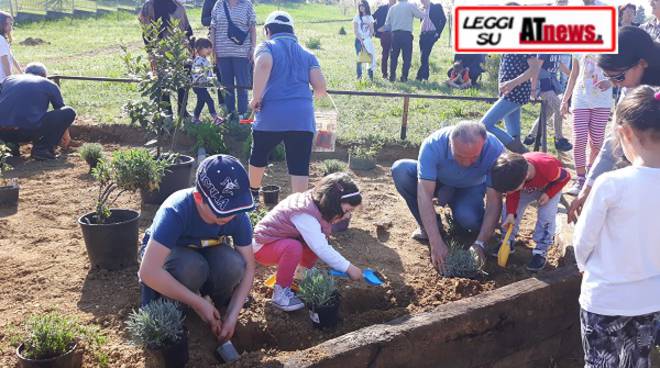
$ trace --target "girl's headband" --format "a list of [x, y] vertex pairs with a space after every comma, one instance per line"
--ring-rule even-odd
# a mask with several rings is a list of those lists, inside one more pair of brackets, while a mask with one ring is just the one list
[[654, 95], [656, 101], [660, 101], [660, 91], [659, 91], [655, 93], [655, 97]]
[[346, 194], [341, 196], [341, 197], [339, 198], [344, 199], [356, 196], [361, 194], [360, 190], [355, 192]]

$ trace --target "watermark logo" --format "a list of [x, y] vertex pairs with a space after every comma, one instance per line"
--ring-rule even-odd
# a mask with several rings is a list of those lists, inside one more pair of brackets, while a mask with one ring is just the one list
[[454, 11], [454, 48], [457, 53], [617, 53], [617, 12], [614, 7], [604, 6], [489, 6], [457, 6]]

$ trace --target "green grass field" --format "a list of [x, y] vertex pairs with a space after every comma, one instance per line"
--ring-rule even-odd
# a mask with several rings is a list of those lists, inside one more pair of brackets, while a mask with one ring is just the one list
[[[17, 26], [12, 47], [16, 56], [22, 64], [35, 60], [45, 63], [51, 74], [120, 77], [125, 76], [120, 47], [124, 45], [134, 52], [141, 52], [142, 44], [139, 26], [135, 15], [123, 12], [119, 12], [97, 18], [83, 19], [65, 19], [57, 21], [31, 23]], [[301, 43], [313, 38], [320, 39], [320, 49], [314, 51], [319, 58], [330, 89], [369, 91], [404, 92], [427, 94], [452, 94], [468, 96], [495, 96], [494, 77], [484, 73], [482, 90], [451, 91], [443, 83], [453, 55], [448, 43], [449, 33], [447, 27], [434, 49], [431, 58], [431, 81], [425, 82], [392, 83], [382, 80], [378, 71], [374, 82], [357, 81], [355, 73], [355, 54], [351, 23], [347, 20], [353, 16], [352, 9], [345, 14], [341, 7], [312, 4], [289, 4], [281, 7], [290, 12], [296, 21], [296, 30]], [[403, 105], [402, 98], [335, 96], [340, 122], [340, 139], [345, 142], [368, 138], [384, 141], [398, 141]], [[121, 106], [128, 100], [136, 97], [135, 86], [126, 84], [71, 81], [62, 81], [64, 100], [78, 110], [79, 114], [87, 120], [102, 123], [128, 122], [121, 114]], [[488, 103], [415, 99], [411, 99], [409, 113], [408, 138], [411, 143], [419, 143], [426, 135], [442, 126], [465, 118], [478, 119], [489, 107]], [[200, 25], [200, 9], [191, 9], [188, 14], [197, 35], [205, 35], [207, 30]], [[530, 126], [538, 111], [538, 106], [526, 105], [523, 112], [523, 127]], [[256, 7], [258, 20], [263, 21], [276, 5], [260, 5]], [[18, 43], [28, 37], [40, 38], [49, 43], [37, 46], [23, 46]], [[419, 51], [416, 39], [410, 78], [414, 79], [419, 63]], [[347, 36], [338, 34], [341, 26], [348, 32]], [[194, 103], [193, 95], [188, 105], [191, 110]], [[329, 23], [313, 23], [324, 20], [336, 20]], [[264, 37], [259, 26], [259, 39]]]

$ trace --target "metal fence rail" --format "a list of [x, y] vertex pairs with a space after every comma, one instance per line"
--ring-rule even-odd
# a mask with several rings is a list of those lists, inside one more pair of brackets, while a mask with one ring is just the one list
[[[400, 140], [406, 140], [407, 136], [409, 105], [410, 99], [430, 99], [441, 100], [472, 101], [494, 103], [499, 98], [485, 97], [457, 96], [447, 95], [418, 94], [410, 93], [379, 92], [359, 91], [337, 90], [327, 90], [328, 94], [338, 95], [372, 97], [395, 98], [403, 98], [403, 111], [400, 132]], [[123, 78], [94, 77], [80, 76], [53, 75], [48, 77], [59, 86], [63, 80], [127, 83], [138, 83], [136, 79]], [[536, 149], [538, 150], [540, 143], [542, 148], [546, 152], [545, 142], [541, 141], [541, 137], [545, 140], [545, 124], [540, 124], [539, 129], [537, 136]], [[238, 88], [251, 89], [251, 86], [242, 87], [237, 85]], [[532, 100], [531, 103], [540, 103], [543, 101], [537, 100]], [[544, 114], [543, 105], [540, 110], [540, 114]]]

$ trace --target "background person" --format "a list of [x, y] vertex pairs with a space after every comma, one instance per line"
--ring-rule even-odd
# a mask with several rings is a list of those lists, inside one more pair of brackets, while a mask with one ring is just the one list
[[651, 0], [650, 5], [652, 12], [652, 16], [650, 20], [640, 26], [641, 29], [648, 33], [655, 42], [660, 42], [660, 0]]
[[[654, 86], [660, 86], [660, 43], [654, 43], [650, 35], [639, 28], [633, 27], [623, 27], [618, 34], [619, 53], [615, 54], [603, 54], [598, 57], [598, 66], [602, 68], [605, 76], [615, 85], [619, 87], [633, 88], [643, 84]], [[623, 153], [617, 144], [614, 136], [610, 136], [604, 143], [588, 175], [584, 186], [578, 195], [571, 203], [568, 214], [568, 219], [571, 223], [576, 221], [597, 177], [622, 165], [628, 165], [622, 161]]]
[[[138, 274], [141, 287], [141, 306], [146, 305], [154, 299], [164, 297], [178, 301], [192, 308], [209, 326], [216, 337], [222, 341], [229, 340], [233, 335], [239, 314], [252, 287], [255, 265], [252, 247], [252, 227], [247, 212], [253, 210], [254, 203], [248, 188], [249, 182], [244, 168], [236, 158], [228, 155], [213, 155], [201, 162], [196, 174], [196, 187], [178, 191], [169, 196], [156, 212], [152, 224], [145, 234], [141, 251], [141, 260]], [[234, 249], [222, 239], [228, 235], [233, 238]], [[227, 307], [225, 315], [221, 316], [217, 308]], [[204, 296], [210, 296], [210, 302]]]
[[[534, 55], [528, 54], [503, 54], [501, 58], [499, 69], [499, 98], [483, 117], [481, 123], [505, 145], [511, 152], [522, 153], [527, 152], [526, 147], [520, 142], [521, 124], [521, 107], [529, 101], [531, 90], [531, 84], [530, 80], [538, 74], [543, 61]], [[506, 132], [496, 126], [501, 120], [505, 120]]]
[[284, 141], [287, 166], [291, 179], [292, 192], [302, 192], [308, 190], [309, 170], [314, 133], [316, 129], [312, 89], [316, 96], [326, 95], [326, 83], [318, 61], [315, 55], [301, 46], [294, 33], [293, 20], [289, 14], [283, 11], [276, 11], [269, 15], [264, 25], [267, 41], [262, 42], [257, 49], [254, 74], [253, 98], [249, 106], [256, 112], [252, 130], [252, 147], [249, 162], [250, 187], [257, 199], [267, 164], [269, 154], [280, 142]]
[[[25, 69], [26, 74], [13, 75], [6, 78], [0, 90], [0, 133], [0, 140], [18, 145], [30, 140], [33, 144], [31, 157], [38, 160], [56, 159], [55, 149], [75, 119], [76, 113], [71, 107], [65, 106], [59, 87], [47, 78], [47, 71], [43, 64], [37, 63], [29, 63]], [[50, 104], [54, 110], [48, 111]]]
[[[146, 25], [158, 20], [161, 20], [161, 27], [158, 35], [158, 39], [163, 39], [169, 35], [169, 30], [175, 20], [180, 28], [186, 34], [188, 46], [192, 48], [191, 39], [193, 35], [193, 31], [188, 19], [185, 8], [182, 4], [175, 0], [147, 0], [144, 4], [139, 14], [138, 18], [141, 23]], [[177, 96], [178, 114], [181, 116], [189, 116], [187, 109], [187, 99], [188, 92], [185, 88], [177, 89]], [[172, 114], [171, 102], [169, 94], [163, 94], [162, 101], [166, 103], [170, 114]], [[143, 36], [145, 46], [149, 41]]]
[[213, 68], [207, 57], [212, 54], [213, 50], [212, 44], [209, 39], [203, 37], [195, 39], [195, 56], [192, 67], [192, 72], [193, 90], [197, 97], [197, 103], [194, 110], [193, 123], [199, 124], [201, 113], [206, 104], [213, 119], [213, 123], [218, 125], [224, 121], [216, 114], [215, 104], [208, 90], [209, 87], [213, 87], [211, 82], [215, 77], [213, 74]]
[[[478, 256], [482, 265], [484, 261], [484, 245], [492, 235], [501, 212], [501, 194], [490, 187], [488, 176], [491, 169], [504, 149], [503, 145], [479, 123], [466, 121], [453, 126], [442, 128], [425, 139], [420, 148], [418, 160], [405, 159], [396, 161], [392, 167], [392, 176], [396, 189], [403, 198], [418, 225], [418, 229], [412, 234], [413, 239], [423, 242], [429, 241], [432, 264], [442, 273], [444, 260], [448, 253], [448, 248], [439, 231], [440, 223], [434, 208], [433, 198], [437, 198], [441, 206], [449, 205], [454, 221], [461, 227], [477, 238], [471, 248]], [[486, 198], [486, 206], [484, 211], [484, 194]]]
[[[376, 68], [376, 60], [375, 47], [373, 43], [372, 37], [374, 34], [374, 25], [375, 21], [371, 14], [370, 8], [368, 2], [365, 0], [361, 0], [358, 5], [358, 13], [353, 20], [353, 25], [355, 37], [355, 47], [358, 58], [361, 51], [364, 50], [369, 54], [371, 61], [369, 65], [368, 72], [369, 79], [373, 81], [373, 75]], [[357, 79], [361, 79], [362, 75], [362, 62], [358, 59], [356, 69]]]
[[[221, 78], [221, 83], [224, 88], [225, 94], [224, 98], [227, 112], [233, 114], [237, 111], [239, 120], [247, 117], [248, 101], [248, 94], [245, 88], [251, 84], [251, 78], [250, 74], [256, 39], [256, 16], [252, 2], [248, 0], [221, 0], [216, 3], [213, 9], [210, 30], [210, 39], [214, 46], [214, 52]], [[230, 21], [245, 37], [243, 41], [233, 40], [228, 37]]]
[[627, 3], [627, 4], [619, 6], [618, 10], [619, 12], [619, 27], [630, 26], [638, 26], [638, 24], [635, 24], [634, 21], [636, 15], [637, 9], [635, 5], [631, 3]]
[[443, 8], [441, 4], [433, 4], [428, 0], [422, 0], [424, 15], [421, 22], [421, 30], [419, 42], [420, 54], [420, 67], [417, 73], [416, 80], [429, 80], [429, 59], [434, 45], [440, 37], [446, 22], [446, 17]]
[[23, 72], [20, 65], [11, 52], [11, 48], [13, 24], [14, 20], [12, 16], [6, 12], [0, 11], [0, 84], [7, 77], [14, 74]]
[[389, 0], [386, 4], [379, 6], [373, 15], [375, 22], [375, 36], [380, 39], [380, 43], [382, 48], [381, 65], [381, 70], [383, 79], [388, 79], [388, 60], [391, 52], [392, 34], [391, 29], [385, 29], [385, 24], [387, 15], [389, 8], [395, 4], [397, 0]]
[[401, 82], [406, 82], [408, 79], [408, 75], [411, 64], [413, 47], [412, 45], [413, 39], [412, 31], [413, 27], [413, 17], [423, 19], [424, 13], [415, 5], [410, 3], [406, 0], [398, 0], [398, 2], [389, 9], [386, 19], [384, 28], [392, 31], [392, 43], [389, 80], [392, 82], [396, 81], [396, 72], [399, 55], [402, 54], [403, 60], [401, 78]]

